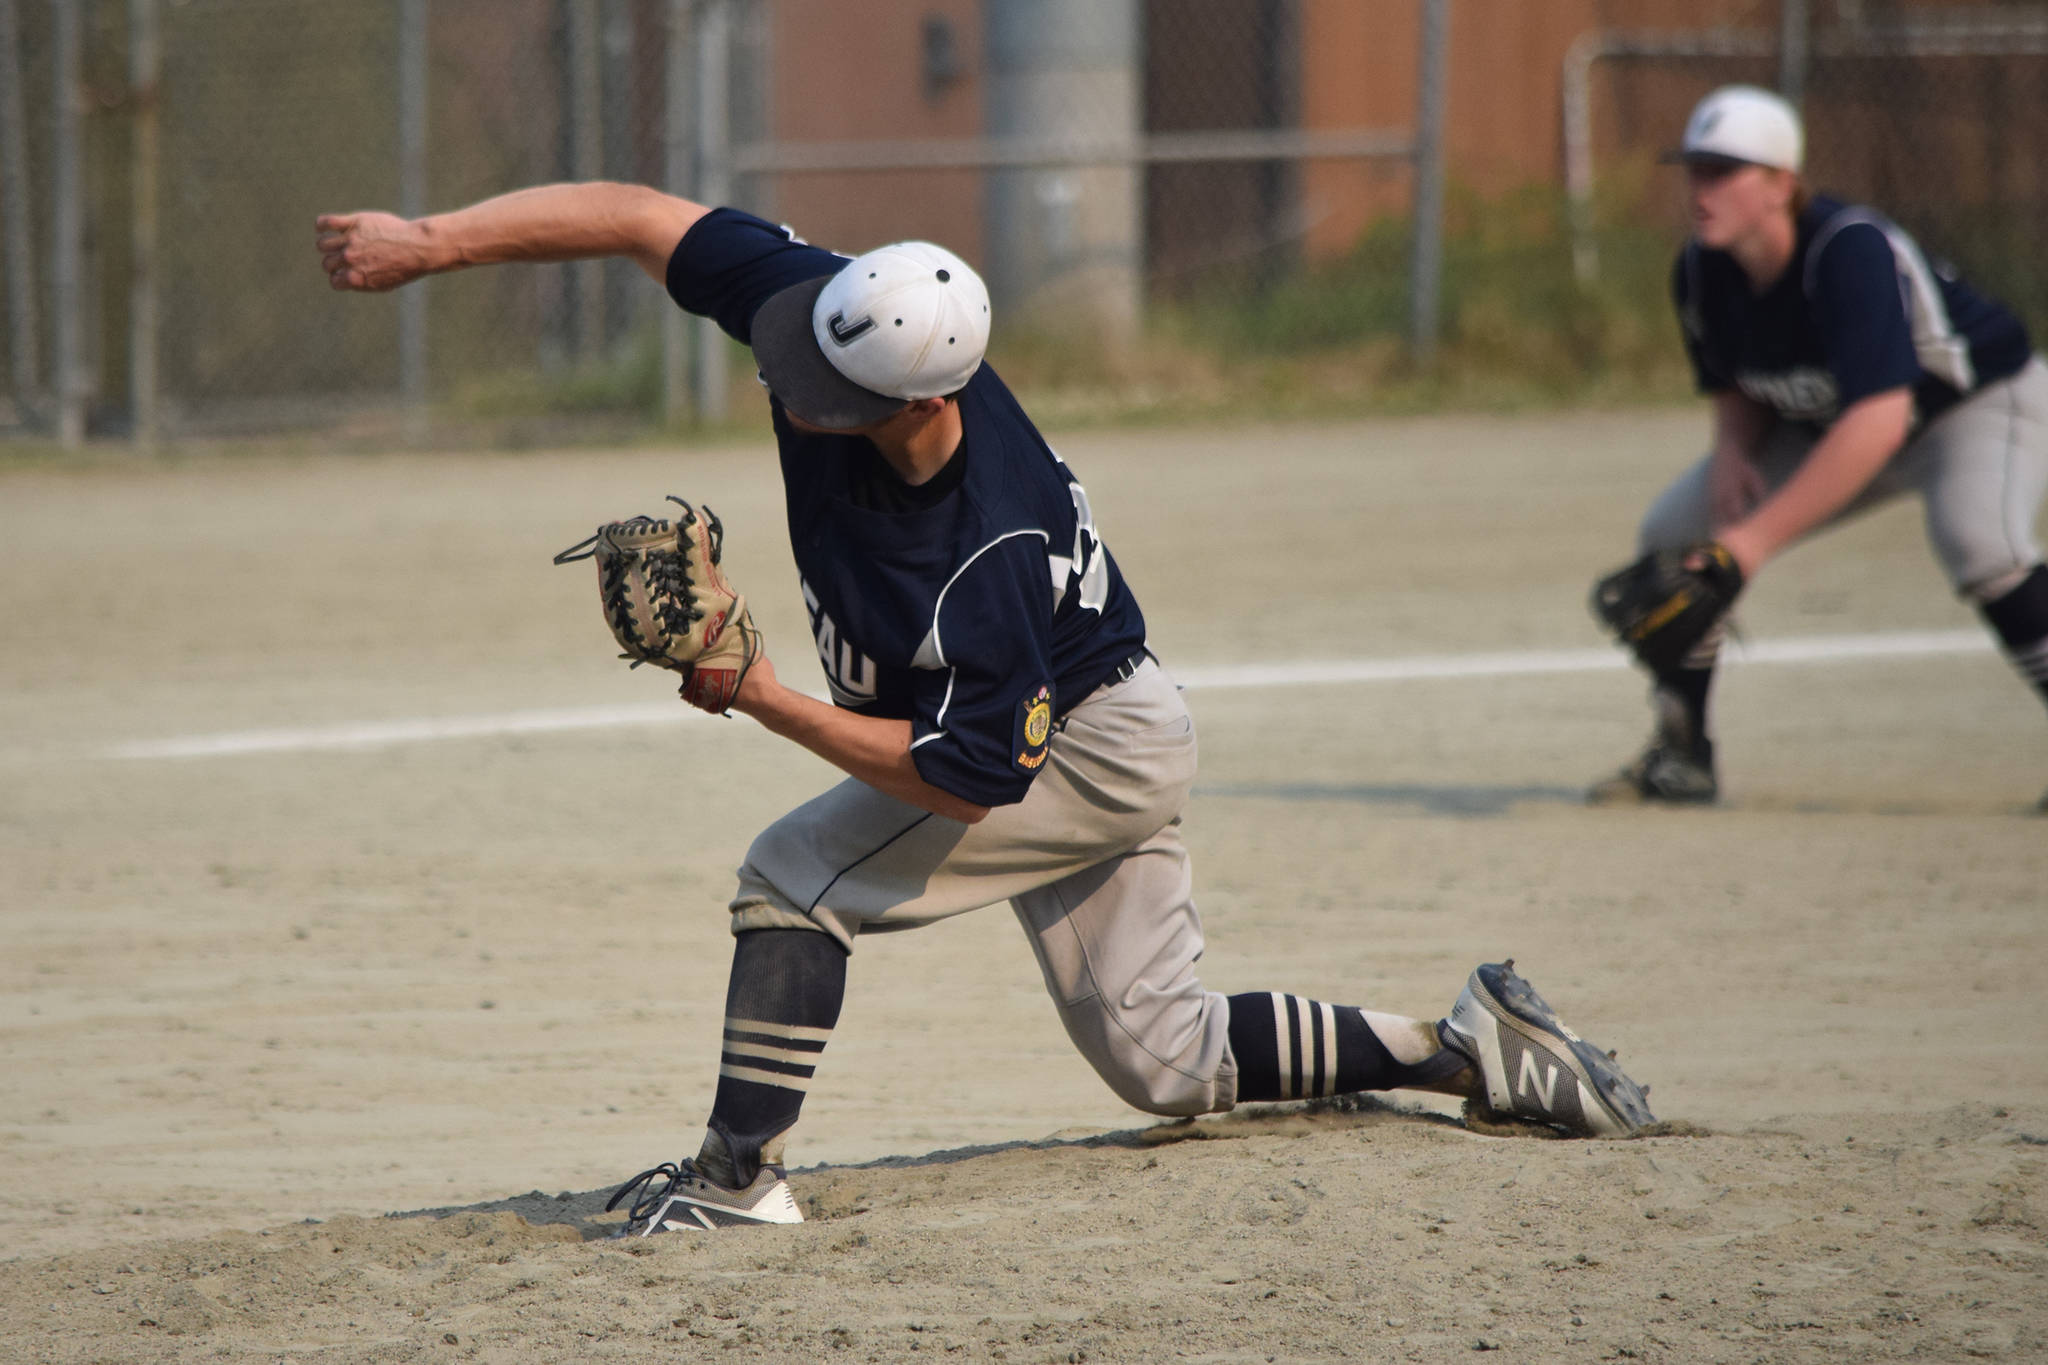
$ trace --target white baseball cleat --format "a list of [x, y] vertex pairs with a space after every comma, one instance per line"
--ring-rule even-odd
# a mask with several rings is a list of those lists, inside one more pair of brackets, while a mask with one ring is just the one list
[[1554, 1126], [1581, 1137], [1624, 1137], [1655, 1121], [1643, 1090], [1621, 1070], [1613, 1057], [1580, 1039], [1513, 969], [1512, 959], [1500, 964], [1483, 964], [1474, 970], [1449, 1017], [1437, 1025], [1443, 1044], [1469, 1057], [1484, 1079], [1484, 1104], [1499, 1113]]
[[743, 1226], [803, 1223], [803, 1218], [780, 1166], [763, 1166], [748, 1187], [734, 1191], [707, 1178], [691, 1160], [663, 1164], [630, 1179], [615, 1192], [605, 1209], [610, 1212], [631, 1194], [634, 1201], [620, 1237], [644, 1237], [658, 1233], [684, 1231], [701, 1232]]

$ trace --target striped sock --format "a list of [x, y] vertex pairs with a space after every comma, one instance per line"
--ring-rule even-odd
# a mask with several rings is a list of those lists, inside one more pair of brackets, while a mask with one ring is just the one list
[[728, 1016], [725, 1020], [720, 1070], [721, 1088], [727, 1080], [791, 1092], [796, 1106], [802, 1102], [831, 1029], [783, 1024]]
[[737, 1189], [750, 1183], [762, 1165], [780, 1162], [783, 1135], [793, 1126], [843, 1001], [847, 955], [831, 937], [813, 931], [769, 929], [745, 932], [737, 937], [727, 999], [719, 1077], [708, 1127], [716, 1141], [708, 1139], [698, 1161], [712, 1178]]
[[1414, 1064], [1399, 1062], [1369, 1023], [1364, 1010], [1286, 994], [1261, 992], [1230, 996], [1229, 1040], [1238, 1068], [1238, 1099], [1249, 1102], [1312, 1098], [1368, 1090], [1394, 1089], [1438, 1079], [1465, 1067], [1464, 1059], [1442, 1053]]
[[1983, 614], [1997, 635], [2006, 654], [2018, 672], [2040, 692], [2044, 700], [2048, 702], [2048, 566], [2037, 565], [2018, 586], [1981, 608]]

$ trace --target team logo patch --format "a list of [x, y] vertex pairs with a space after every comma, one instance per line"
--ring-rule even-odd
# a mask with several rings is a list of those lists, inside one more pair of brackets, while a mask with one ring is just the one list
[[1016, 743], [1018, 751], [1014, 761], [1021, 768], [1034, 771], [1043, 764], [1049, 752], [1053, 707], [1052, 691], [1049, 685], [1040, 685], [1033, 694], [1019, 701], [1016, 718]]

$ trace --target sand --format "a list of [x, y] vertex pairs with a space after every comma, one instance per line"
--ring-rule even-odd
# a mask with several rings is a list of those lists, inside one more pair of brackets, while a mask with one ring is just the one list
[[[672, 689], [613, 660], [587, 575], [547, 561], [594, 524], [681, 492], [716, 506], [784, 677], [816, 681], [764, 445], [514, 454], [238, 456], [0, 468], [0, 1041], [0, 1360], [837, 1359], [1182, 1360], [1447, 1359], [1868, 1360], [2048, 1358], [2044, 950], [2048, 825], [2028, 811], [2048, 777], [2042, 710], [1992, 652], [1729, 667], [1719, 703], [1725, 806], [1702, 812], [1585, 809], [1575, 792], [1629, 755], [1646, 730], [1640, 682], [1625, 670], [1191, 692], [1204, 768], [1186, 819], [1216, 990], [1277, 989], [1426, 1016], [1445, 1011], [1472, 963], [1512, 956], [1566, 1017], [1648, 1083], [1665, 1128], [1627, 1142], [1551, 1141], [1470, 1124], [1436, 1097], [1162, 1125], [1119, 1104], [1070, 1050], [1005, 909], [861, 945], [845, 1011], [790, 1151], [807, 1226], [716, 1238], [612, 1242], [603, 1196], [638, 1169], [694, 1151], [714, 1079], [731, 872], [757, 828], [832, 779], [828, 768], [750, 725], [665, 710]], [[1640, 508], [1700, 440], [1691, 411], [1084, 433], [1062, 440], [1169, 664], [1195, 678], [1240, 664], [1598, 648], [1582, 599], [1591, 575], [1624, 556]], [[1742, 628], [1755, 641], [1970, 629], [1901, 505], [1788, 554], [1752, 590]], [[162, 758], [163, 747], [226, 735], [246, 751]]]

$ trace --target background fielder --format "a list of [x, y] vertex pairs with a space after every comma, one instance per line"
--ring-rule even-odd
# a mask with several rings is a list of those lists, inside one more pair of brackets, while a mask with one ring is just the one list
[[1146, 650], [1142, 613], [1097, 531], [1086, 494], [982, 358], [990, 322], [985, 289], [963, 261], [927, 243], [896, 244], [848, 261], [754, 217], [624, 185], [559, 185], [526, 190], [415, 223], [376, 213], [322, 217], [317, 244], [334, 288], [383, 289], [463, 264], [621, 255], [634, 259], [686, 309], [710, 316], [756, 352], [779, 449], [791, 539], [834, 705], [782, 687], [765, 655], [740, 680], [731, 706], [843, 768], [849, 779], [773, 824], [750, 848], [731, 907], [735, 938], [719, 1084], [699, 1156], [646, 1171], [619, 1192], [636, 1196], [629, 1228], [640, 1233], [798, 1219], [781, 1164], [785, 1140], [839, 1013], [848, 956], [859, 938], [1007, 900], [1023, 925], [1070, 1038], [1119, 1096], [1147, 1112], [1192, 1116], [1239, 1103], [1405, 1086], [1442, 1089], [1581, 1134], [1626, 1133], [1651, 1119], [1639, 1089], [1603, 1054], [1576, 1038], [1507, 964], [1480, 967], [1441, 1024], [1266, 992], [1227, 996], [1206, 990], [1194, 971], [1203, 945], [1178, 818], [1195, 773], [1195, 729], [1172, 679]]
[[[2033, 527], [2048, 487], [2048, 375], [2017, 318], [1925, 254], [1908, 234], [1871, 209], [1809, 194], [1802, 183], [1803, 126], [1790, 105], [1769, 91], [1736, 85], [1714, 92], [1696, 106], [1675, 157], [1686, 164], [1694, 233], [1674, 267], [1674, 297], [1699, 386], [1713, 401], [1713, 450], [1656, 498], [1639, 528], [1639, 549], [1650, 554], [1714, 541], [1734, 566], [1737, 589], [1776, 554], [1816, 529], [1910, 491], [1923, 499], [1929, 541], [1954, 590], [1978, 608], [2016, 669], [2048, 700], [2048, 575]], [[1707, 705], [1725, 618], [1676, 659], [1652, 663], [1657, 729], [1636, 762], [1591, 790], [1591, 799], [1705, 802], [1719, 794]]]

